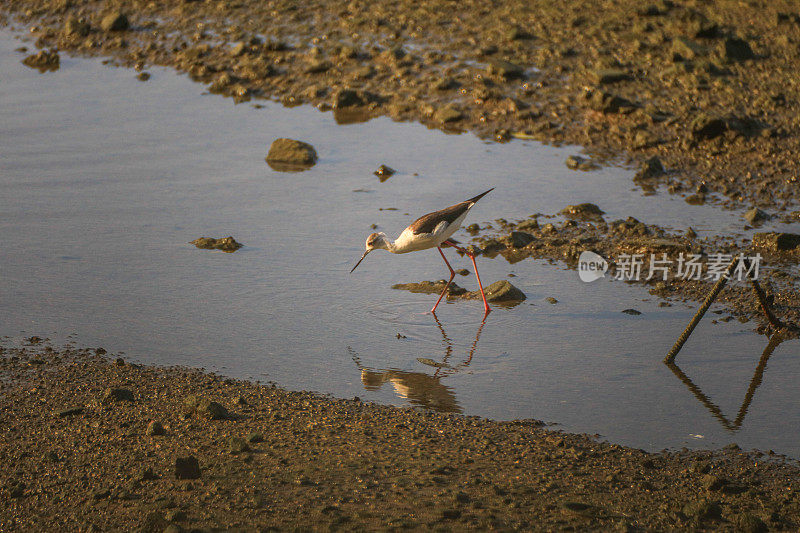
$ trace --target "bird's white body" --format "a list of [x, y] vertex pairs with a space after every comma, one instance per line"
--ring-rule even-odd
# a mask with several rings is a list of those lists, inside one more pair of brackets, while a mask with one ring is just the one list
[[413, 229], [409, 227], [404, 230], [400, 235], [387, 249], [392, 253], [399, 254], [428, 249], [438, 247], [458, 230], [469, 211], [465, 211], [464, 213], [451, 223], [444, 221], [440, 222], [431, 233], [414, 234]]
[[384, 233], [372, 233], [367, 238], [364, 253], [351, 271], [351, 274], [371, 251], [377, 249], [383, 249], [395, 254], [400, 254], [433, 248], [437, 248], [442, 258], [450, 271], [450, 278], [439, 297], [431, 312], [434, 313], [442, 298], [452, 282], [455, 272], [447, 260], [441, 249], [441, 245], [453, 247], [471, 258], [483, 301], [486, 315], [490, 312], [477, 269], [475, 262], [474, 254], [469, 250], [459, 247], [456, 242], [449, 239], [460, 227], [470, 210], [478, 200], [494, 189], [489, 189], [483, 193], [447, 208], [424, 215], [413, 222], [393, 241]]

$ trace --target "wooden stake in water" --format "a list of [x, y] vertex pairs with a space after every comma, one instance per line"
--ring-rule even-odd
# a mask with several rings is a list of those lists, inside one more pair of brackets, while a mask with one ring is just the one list
[[668, 364], [673, 363], [676, 356], [704, 315], [726, 284], [731, 274], [739, 261], [739, 257], [735, 257], [728, 266], [723, 274], [715, 284], [700, 307], [668, 353], [663, 361]]

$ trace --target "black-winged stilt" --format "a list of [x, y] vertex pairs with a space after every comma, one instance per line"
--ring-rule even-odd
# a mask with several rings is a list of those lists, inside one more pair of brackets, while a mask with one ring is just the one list
[[470, 257], [472, 261], [484, 304], [485, 314], [488, 314], [491, 310], [487, 303], [473, 254], [467, 250], [458, 246], [455, 242], [449, 239], [459, 228], [470, 210], [478, 200], [493, 190], [492, 188], [474, 197], [444, 209], [427, 214], [417, 219], [404, 230], [396, 240], [391, 241], [385, 233], [371, 233], [366, 240], [366, 249], [361, 258], [352, 269], [351, 273], [355, 270], [367, 255], [374, 249], [384, 249], [396, 254], [418, 251], [436, 247], [441, 255], [450, 272], [450, 278], [430, 312], [434, 313], [456, 274], [443, 253], [441, 247], [448, 246], [455, 248]]

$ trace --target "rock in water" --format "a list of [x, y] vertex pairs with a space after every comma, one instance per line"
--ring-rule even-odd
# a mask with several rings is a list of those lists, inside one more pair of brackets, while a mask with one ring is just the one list
[[227, 237], [218, 239], [206, 237], [202, 237], [190, 242], [190, 244], [193, 244], [197, 247], [203, 249], [218, 249], [228, 253], [234, 252], [243, 246], [243, 245], [237, 242], [231, 235]]
[[590, 203], [581, 203], [583, 204], [570, 205], [561, 211], [561, 213], [569, 218], [574, 218], [592, 220], [601, 220], [604, 213], [597, 205]]
[[768, 214], [757, 207], [753, 207], [744, 214], [744, 218], [751, 224], [756, 224], [764, 221], [770, 218]]
[[38, 69], [42, 73], [49, 71], [54, 71], [58, 69], [60, 65], [60, 58], [56, 50], [43, 50], [35, 54], [27, 57], [21, 62], [29, 67]]
[[291, 171], [304, 170], [314, 165], [318, 159], [317, 154], [313, 146], [301, 141], [284, 138], [279, 138], [274, 141], [270, 147], [266, 160], [273, 169], [281, 171]]
[[535, 240], [535, 237], [529, 233], [524, 232], [520, 231], [511, 231], [511, 243], [514, 248], [521, 248], [526, 246]]
[[526, 295], [520, 290], [514, 286], [507, 280], [500, 280], [490, 285], [484, 289], [487, 301], [508, 303], [513, 302], [519, 302], [526, 299]]
[[379, 177], [381, 182], [385, 181], [394, 174], [396, 171], [390, 167], [384, 164], [383, 164], [373, 173]]

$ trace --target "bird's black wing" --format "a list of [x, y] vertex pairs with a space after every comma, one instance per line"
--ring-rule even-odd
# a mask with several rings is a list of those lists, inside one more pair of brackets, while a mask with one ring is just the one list
[[470, 209], [474, 202], [469, 201], [465, 201], [458, 204], [422, 216], [412, 223], [409, 227], [415, 235], [432, 233], [439, 224], [444, 221], [450, 224], [457, 219], [463, 214]]

